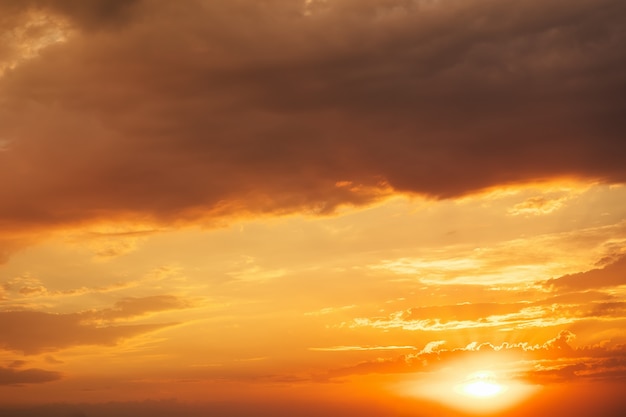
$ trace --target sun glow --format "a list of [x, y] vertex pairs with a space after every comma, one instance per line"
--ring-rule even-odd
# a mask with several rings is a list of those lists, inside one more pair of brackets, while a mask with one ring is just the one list
[[461, 393], [468, 396], [478, 398], [492, 398], [506, 391], [507, 387], [496, 381], [495, 376], [490, 372], [482, 371], [470, 375], [467, 381], [457, 386], [456, 390]]
[[498, 412], [511, 408], [523, 401], [535, 392], [537, 387], [513, 376], [520, 373], [519, 363], [513, 368], [516, 359], [512, 357], [508, 361], [486, 360], [468, 362], [464, 361], [459, 361], [435, 374], [430, 375], [428, 379], [414, 378], [401, 384], [400, 389], [405, 395], [436, 401], [448, 407], [467, 413], [482, 415]]

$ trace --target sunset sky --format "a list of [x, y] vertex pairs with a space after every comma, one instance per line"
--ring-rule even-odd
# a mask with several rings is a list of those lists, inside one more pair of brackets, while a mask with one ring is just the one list
[[613, 0], [0, 0], [0, 416], [57, 417], [151, 416], [289, 417], [568, 416], [625, 416], [626, 410], [626, 1]]

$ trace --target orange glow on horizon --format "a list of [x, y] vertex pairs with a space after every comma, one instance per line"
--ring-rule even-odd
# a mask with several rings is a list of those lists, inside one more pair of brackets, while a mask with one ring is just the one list
[[[506, 359], [491, 357], [484, 358], [479, 361], [473, 360], [456, 361], [449, 364], [444, 368], [432, 374], [407, 379], [397, 386], [397, 390], [403, 395], [410, 397], [431, 400], [451, 409], [479, 415], [496, 413], [511, 409], [537, 392], [539, 387], [512, 375], [513, 369], [508, 368], [517, 361], [514, 356], [509, 355]], [[516, 367], [515, 372], [519, 373], [523, 368]]]
[[507, 386], [500, 383], [491, 372], [480, 371], [470, 375], [467, 380], [455, 387], [455, 390], [469, 396], [479, 398], [490, 398], [504, 393], [508, 388]]

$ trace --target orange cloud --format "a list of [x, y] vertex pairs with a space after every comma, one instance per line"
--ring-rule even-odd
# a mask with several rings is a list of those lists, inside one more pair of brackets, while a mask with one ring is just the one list
[[126, 298], [116, 303], [114, 308], [101, 310], [82, 314], [85, 316], [98, 321], [110, 322], [122, 319], [126, 319], [151, 313], [172, 310], [182, 309], [190, 307], [191, 303], [172, 295], [158, 295], [156, 296]]
[[0, 337], [0, 347], [10, 350], [20, 351], [26, 354], [37, 354], [42, 352], [59, 350], [75, 346], [88, 345], [112, 345], [120, 340], [164, 328], [169, 324], [132, 325], [99, 327], [82, 324], [82, 317], [77, 314], [58, 315], [39, 312], [18, 311], [0, 312], [0, 327], [3, 331]]
[[187, 302], [170, 295], [163, 295], [140, 298], [129, 298], [119, 301], [114, 308], [108, 309], [67, 314], [53, 314], [35, 311], [6, 311], [0, 312], [0, 347], [8, 350], [19, 351], [29, 355], [86, 345], [115, 345], [118, 341], [161, 329], [173, 325], [173, 323], [165, 323], [133, 325], [112, 325], [116, 321], [139, 316], [149, 313], [185, 308], [189, 306]]
[[61, 379], [61, 374], [57, 372], [44, 370], [35, 368], [27, 369], [16, 369], [12, 367], [4, 368], [6, 367], [0, 367], [0, 385], [15, 385], [32, 384], [45, 383]]
[[626, 256], [621, 256], [616, 260], [600, 268], [552, 279], [545, 281], [544, 285], [549, 288], [559, 291], [576, 291], [614, 287], [618, 287], [622, 285], [626, 285]]
[[550, 199], [543, 197], [534, 197], [516, 205], [509, 210], [510, 215], [538, 215], [551, 213], [561, 208], [568, 198], [567, 196], [558, 198]]
[[[626, 379], [626, 345], [605, 343], [601, 345], [585, 346], [576, 348], [571, 346], [574, 336], [570, 331], [561, 331], [558, 336], [541, 344], [517, 343], [513, 344], [505, 343], [495, 346], [489, 343], [471, 343], [463, 348], [444, 348], [444, 341], [437, 341], [435, 345], [429, 344], [419, 352], [406, 354], [393, 358], [379, 358], [373, 361], [366, 361], [353, 366], [330, 371], [327, 377], [336, 378], [357, 374], [380, 373], [429, 373], [461, 360], [489, 363], [499, 357], [507, 358], [509, 368], [523, 372], [518, 376], [536, 383], [571, 382], [578, 379]], [[522, 367], [518, 366], [523, 362], [527, 364]], [[513, 362], [512, 357], [516, 358]]]
[[19, 385], [50, 382], [61, 378], [61, 374], [59, 372], [49, 371], [35, 368], [21, 369], [26, 366], [28, 362], [23, 360], [14, 360], [5, 367], [0, 367], [0, 385]]
[[[504, 184], [567, 177], [614, 182], [626, 181], [623, 159], [623, 61], [615, 52], [626, 48], [626, 39], [620, 35], [624, 16], [619, 0], [581, 0], [571, 5], [526, 0], [506, 7], [487, 0], [451, 1], [424, 6], [419, 2], [367, 2], [335, 1], [308, 7], [290, 0], [275, 0], [260, 6], [227, 1], [73, 1], [0, 1], [0, 15], [14, 17], [33, 10], [66, 19], [73, 32], [62, 42], [42, 46], [37, 55], [20, 63], [0, 77], [1, 110], [0, 139], [0, 176], [13, 179], [0, 184], [0, 226], [6, 231], [82, 224], [104, 218], [164, 222], [214, 219], [221, 216], [279, 214], [294, 212], [328, 213], [345, 204], [369, 204], [395, 192], [419, 193], [437, 197], [453, 197]], [[546, 211], [551, 203], [535, 201], [531, 208]], [[20, 22], [10, 18], [2, 23], [7, 32]]]

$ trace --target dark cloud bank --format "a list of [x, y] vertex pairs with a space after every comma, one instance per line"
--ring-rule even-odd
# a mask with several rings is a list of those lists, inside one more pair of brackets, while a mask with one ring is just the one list
[[[0, 183], [0, 224], [4, 230], [65, 225], [105, 218], [139, 218], [154, 221], [196, 219], [235, 214], [283, 213], [296, 211], [327, 212], [342, 204], [366, 204], [393, 190], [448, 198], [500, 184], [568, 177], [624, 182], [626, 83], [626, 3], [620, 0], [524, 0], [520, 1], [470, 0], [425, 1], [415, 0], [336, 0], [328, 2], [273, 0], [258, 2], [224, 0], [175, 2], [154, 0], [134, 1], [0, 1], [3, 31], [24, 28], [35, 10], [64, 22], [67, 41], [51, 44], [0, 76], [0, 176], [13, 179]], [[17, 49], [7, 46], [0, 60], [17, 60]]]

